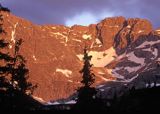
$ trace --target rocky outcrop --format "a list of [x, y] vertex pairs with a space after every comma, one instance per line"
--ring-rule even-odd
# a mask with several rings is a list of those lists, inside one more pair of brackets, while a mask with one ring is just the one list
[[[96, 75], [96, 85], [106, 82], [111, 81], [131, 79], [136, 76], [138, 71], [146, 68], [151, 62], [159, 59], [159, 48], [153, 47], [159, 43], [159, 30], [153, 30], [151, 24], [148, 20], [136, 18], [126, 19], [123, 17], [119, 17], [107, 18], [103, 20], [97, 24], [93, 24], [86, 26], [75, 25], [71, 27], [67, 27], [62, 25], [37, 25], [30, 22], [24, 19], [17, 17], [10, 13], [1, 11], [3, 18], [2, 25], [7, 34], [2, 34], [10, 44], [9, 43], [8, 51], [13, 55], [13, 50], [16, 39], [22, 38], [24, 42], [21, 47], [20, 52], [25, 58], [27, 61], [27, 66], [29, 70], [30, 82], [38, 84], [38, 88], [35, 90], [34, 95], [41, 98], [46, 101], [66, 98], [73, 94], [78, 86], [80, 86], [81, 76], [79, 72], [82, 67], [83, 63], [82, 59], [83, 55], [83, 49], [86, 44], [90, 49], [89, 54], [93, 56], [92, 60], [91, 62], [94, 66], [93, 70]], [[145, 55], [148, 55], [147, 59]]]

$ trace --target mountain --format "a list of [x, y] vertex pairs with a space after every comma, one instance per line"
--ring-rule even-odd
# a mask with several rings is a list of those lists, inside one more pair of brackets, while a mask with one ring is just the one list
[[38, 100], [42, 102], [46, 102], [52, 100], [66, 99], [73, 95], [76, 91], [77, 87], [81, 86], [80, 82], [82, 78], [79, 72], [83, 65], [83, 50], [86, 44], [89, 48], [90, 46], [89, 55], [93, 55], [91, 62], [93, 65], [93, 71], [96, 76], [96, 81], [94, 85], [99, 89], [104, 98], [109, 96], [114, 93], [109, 91], [117, 91], [121, 92], [121, 88], [130, 87], [134, 86], [137, 88], [141, 88], [145, 87], [147, 83], [151, 84], [156, 81], [158, 86], [159, 79], [153, 75], [158, 74], [157, 65], [157, 61], [160, 61], [160, 29], [154, 30], [151, 23], [147, 19], [131, 18], [127, 19], [123, 17], [117, 17], [107, 18], [101, 21], [97, 24], [92, 24], [88, 26], [84, 26], [76, 25], [69, 27], [61, 25], [37, 25], [30, 22], [22, 18], [16, 16], [11, 13], [4, 11], [0, 12], [3, 17], [1, 21], [2, 26], [6, 33], [0, 34], [0, 36], [5, 37], [8, 42], [10, 43], [7, 51], [13, 56], [13, 48], [15, 44], [16, 39], [22, 38], [24, 42], [23, 43], [20, 49], [20, 53], [24, 56], [27, 62], [26, 64], [29, 71], [29, 80], [34, 84], [38, 84], [38, 88], [34, 92], [33, 97]]

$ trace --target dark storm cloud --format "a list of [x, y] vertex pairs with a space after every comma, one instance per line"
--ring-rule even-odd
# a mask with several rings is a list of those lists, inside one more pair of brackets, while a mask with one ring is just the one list
[[135, 17], [146, 18], [150, 20], [153, 24], [156, 27], [160, 26], [160, 16], [158, 13], [160, 9], [159, 7], [160, 1], [158, 0], [0, 0], [2, 4], [10, 8], [14, 14], [28, 19], [36, 23], [41, 24], [47, 24], [51, 23], [58, 24], [65, 24], [68, 18], [72, 21], [73, 16], [83, 13], [88, 12], [94, 16], [95, 18], [100, 19], [102, 19], [98, 17], [103, 11], [103, 15], [109, 16], [107, 14], [111, 12], [114, 16], [119, 16], [121, 15], [127, 17]]

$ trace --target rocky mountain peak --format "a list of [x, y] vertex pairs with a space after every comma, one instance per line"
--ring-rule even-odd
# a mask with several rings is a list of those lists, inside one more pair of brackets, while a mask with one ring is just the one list
[[14, 16], [12, 13], [2, 11], [0, 12], [3, 17], [3, 21], [1, 21], [3, 28], [6, 32], [6, 34], [0, 34], [0, 36], [4, 36], [9, 43], [9, 47], [8, 52], [13, 55], [13, 49], [16, 39], [21, 38], [25, 41], [24, 42], [21, 47], [20, 53], [24, 56], [27, 61], [27, 66], [29, 70], [30, 81], [33, 83], [38, 83], [38, 88], [34, 91], [34, 96], [42, 98], [45, 101], [61, 99], [67, 98], [71, 96], [76, 92], [76, 88], [80, 86], [81, 76], [79, 72], [81, 70], [83, 63], [82, 59], [83, 57], [83, 49], [86, 45], [90, 47], [89, 54], [93, 56], [91, 63], [94, 65], [93, 70], [96, 75], [96, 81], [95, 86], [106, 83], [111, 82], [121, 81], [123, 83], [128, 83], [137, 78], [138, 72], [146, 71], [146, 69], [149, 69], [148, 66], [153, 66], [152, 62], [159, 60], [159, 50], [160, 36], [159, 29], [153, 30], [151, 23], [148, 20], [136, 18], [131, 18], [127, 19], [123, 17], [117, 17], [107, 18], [103, 20], [97, 24], [93, 24], [86, 26], [75, 25], [71, 27], [67, 27], [62, 25], [37, 25], [19, 17]]

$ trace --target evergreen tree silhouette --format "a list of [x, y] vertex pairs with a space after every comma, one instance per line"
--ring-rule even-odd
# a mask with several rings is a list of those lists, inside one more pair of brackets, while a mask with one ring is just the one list
[[[7, 63], [11, 62], [13, 59], [7, 52], [6, 52], [2, 50], [7, 48], [9, 43], [5, 42], [5, 40], [2, 36], [2, 34], [5, 34], [5, 32], [2, 27], [2, 24], [1, 24], [3, 20], [3, 16], [1, 14], [0, 16], [0, 23], [1, 21], [0, 26], [0, 36], [1, 34], [0, 41], [0, 89], [2, 90], [6, 88], [9, 83], [8, 78], [7, 80], [6, 76], [9, 72], [9, 68], [8, 64], [5, 65], [4, 67], [3, 62], [4, 61]], [[1, 8], [0, 11], [1, 13]]]
[[[3, 34], [7, 34], [6, 33], [3, 29], [2, 25], [3, 17], [1, 13], [0, 17], [0, 37], [1, 35], [0, 40], [0, 106], [2, 109], [6, 107], [10, 107], [10, 95], [8, 91], [9, 90], [11, 90], [12, 86], [11, 84], [8, 76], [10, 75], [11, 68], [9, 64], [9, 63], [13, 62], [13, 57], [10, 56], [8, 52], [4, 51], [8, 48], [9, 42], [8, 44], [5, 40], [5, 38], [3, 38]], [[0, 13], [2, 10], [2, 9], [0, 6]]]
[[91, 67], [94, 65], [90, 64], [90, 63], [92, 56], [89, 56], [87, 51], [87, 47], [85, 47], [84, 50], [84, 54], [83, 61], [84, 59], [84, 64], [83, 69], [79, 72], [82, 74], [82, 78], [83, 78], [81, 82], [85, 87], [89, 87], [94, 83], [95, 79], [94, 77], [95, 77], [94, 73], [91, 72]]
[[8, 8], [4, 7], [0, 4], [0, 11], [3, 11], [10, 12], [10, 10]]
[[23, 56], [19, 54], [20, 47], [23, 41], [21, 40], [23, 39], [18, 39], [20, 40], [16, 40], [15, 45], [14, 60], [13, 64], [10, 65], [14, 68], [13, 69], [11, 72], [12, 76], [11, 77], [11, 82], [14, 88], [15, 89], [23, 93], [30, 94], [32, 94], [34, 89], [38, 86], [36, 85], [33, 86], [30, 82], [27, 81], [29, 77], [28, 73], [29, 71], [26, 67], [26, 65], [25, 67], [26, 62]]
[[81, 82], [83, 86], [79, 88], [78, 89], [78, 99], [75, 107], [76, 107], [77, 110], [93, 110], [93, 107], [96, 108], [95, 106], [96, 104], [95, 100], [96, 98], [96, 94], [97, 92], [95, 88], [90, 86], [94, 83], [95, 79], [95, 76], [93, 72], [92, 74], [91, 66], [92, 68], [92, 64], [90, 64], [90, 63], [92, 56], [89, 56], [87, 51], [88, 51], [86, 46], [85, 45], [84, 52], [84, 58], [83, 56], [84, 64], [82, 70], [80, 72], [82, 75], [82, 80]]
[[[10, 55], [8, 51], [9, 47], [8, 49], [9, 42], [3, 38], [6, 33], [2, 26], [3, 20], [3, 15], [0, 15], [0, 109], [4, 109], [3, 110], [7, 109], [7, 110], [9, 109], [13, 110], [19, 102], [25, 102], [23, 101], [17, 101], [21, 96], [21, 98], [26, 95], [31, 95], [36, 87], [38, 86], [36, 85], [32, 85], [28, 80], [29, 75], [28, 74], [29, 70], [25, 67], [26, 62], [23, 56], [19, 54], [20, 47], [23, 41], [21, 40], [23, 39], [16, 39], [16, 41], [14, 47], [14, 52], [13, 56]], [[5, 10], [0, 4], [0, 12]]]

